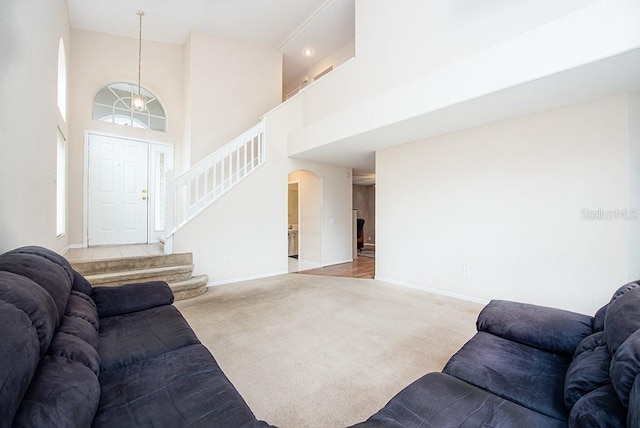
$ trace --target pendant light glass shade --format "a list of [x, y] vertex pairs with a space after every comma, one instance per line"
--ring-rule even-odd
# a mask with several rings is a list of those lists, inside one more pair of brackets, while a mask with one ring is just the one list
[[131, 108], [137, 111], [142, 112], [146, 111], [146, 99], [141, 93], [141, 58], [142, 36], [142, 18], [144, 15], [144, 11], [140, 10], [137, 10], [136, 13], [139, 17], [139, 33], [138, 66], [138, 93], [133, 95], [131, 101]]
[[142, 112], [146, 110], [146, 99], [142, 94], [138, 93], [133, 96], [132, 99], [131, 105], [132, 109], [138, 111]]

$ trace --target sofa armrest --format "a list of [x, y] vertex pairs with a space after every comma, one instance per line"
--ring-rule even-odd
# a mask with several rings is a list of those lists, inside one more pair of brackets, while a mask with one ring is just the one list
[[572, 356], [575, 349], [581, 340], [592, 333], [592, 317], [564, 310], [516, 302], [499, 300], [493, 300], [481, 311], [476, 324], [478, 331], [484, 331], [503, 338], [561, 355]]
[[136, 283], [118, 286], [102, 286], [94, 287], [91, 296], [97, 307], [99, 318], [129, 313], [147, 309], [159, 306], [172, 304], [174, 300], [173, 294], [167, 283], [163, 281], [152, 281], [143, 283]]

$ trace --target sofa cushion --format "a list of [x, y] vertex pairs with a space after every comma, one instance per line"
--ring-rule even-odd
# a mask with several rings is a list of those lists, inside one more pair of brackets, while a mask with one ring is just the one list
[[614, 293], [609, 303], [610, 304], [612, 303], [625, 294], [629, 291], [639, 288], [640, 288], [640, 282], [638, 281], [632, 281], [618, 288]]
[[567, 371], [565, 378], [564, 401], [566, 409], [570, 410], [579, 399], [590, 392], [600, 387], [611, 383], [609, 372], [609, 368], [611, 360], [611, 356], [607, 347], [604, 341], [603, 333], [599, 332], [585, 338], [578, 347], [576, 351], [576, 355], [572, 361]]
[[478, 317], [477, 324], [477, 331], [485, 331], [494, 335], [546, 351], [560, 354], [571, 357], [576, 347], [583, 338], [593, 333], [592, 327], [593, 317], [564, 310], [510, 301], [493, 300], [484, 307]]
[[618, 349], [611, 362], [610, 370], [611, 380], [614, 388], [620, 400], [626, 409], [629, 405], [629, 397], [634, 383], [640, 372], [640, 329], [629, 337]]
[[116, 287], [103, 286], [94, 288], [91, 296], [97, 306], [100, 318], [140, 311], [159, 306], [168, 305], [172, 304], [174, 300], [173, 293], [165, 281], [151, 281], [144, 283], [138, 283], [123, 285]]
[[466, 343], [449, 361], [442, 372], [460, 379], [535, 411], [559, 420], [566, 420], [567, 413], [564, 407], [564, 377], [570, 362], [568, 358], [483, 332], [479, 332]]
[[13, 427], [47, 428], [52, 427], [72, 427], [77, 428], [90, 427], [99, 401], [100, 387], [96, 374], [89, 369], [85, 365], [64, 357], [47, 355], [41, 360], [38, 370], [20, 406], [13, 423]]
[[606, 346], [606, 343], [603, 331], [598, 331], [583, 339], [577, 347], [574, 353], [574, 358], [585, 352], [590, 351], [598, 347], [602, 346]]
[[0, 271], [11, 272], [21, 276], [29, 278], [39, 285], [48, 292], [53, 299], [58, 310], [58, 314], [60, 319], [64, 313], [70, 291], [72, 287], [72, 282], [67, 272], [58, 264], [40, 256], [32, 254], [8, 253], [0, 256]]
[[86, 320], [82, 318], [71, 316], [64, 316], [62, 323], [58, 330], [58, 333], [66, 333], [77, 337], [88, 343], [90, 345], [96, 350], [98, 349], [98, 333], [94, 326]]
[[621, 428], [626, 427], [625, 420], [625, 411], [618, 399], [610, 383], [597, 389], [587, 394], [578, 400], [571, 410], [568, 421], [568, 425], [573, 428], [596, 427]]
[[240, 395], [229, 381], [206, 348], [201, 345], [193, 345], [163, 354], [158, 357], [101, 373], [100, 382], [102, 390], [99, 407], [94, 423], [95, 428], [104, 427], [178, 426], [201, 427], [239, 427], [256, 419]]
[[614, 295], [607, 309], [605, 319], [605, 340], [613, 356], [621, 344], [633, 333], [640, 328], [640, 284], [633, 282], [621, 287]]
[[78, 337], [70, 334], [58, 332], [55, 335], [47, 351], [47, 355], [58, 356], [84, 365], [98, 375], [100, 370], [100, 358], [95, 348], [94, 348], [86, 342]]
[[36, 371], [40, 358], [40, 342], [31, 321], [25, 312], [15, 306], [0, 299], [0, 347], [0, 364], [2, 368], [0, 372], [0, 407], [3, 417], [0, 418], [0, 428], [10, 427], [14, 416], [33, 376]]
[[180, 313], [174, 306], [166, 305], [141, 311], [101, 319], [99, 334], [99, 351], [101, 358], [101, 369], [104, 371], [122, 367], [155, 357], [163, 353], [187, 346], [199, 343], [193, 331]]
[[27, 315], [38, 338], [40, 356], [44, 354], [59, 324], [58, 310], [54, 301], [50, 295], [41, 287], [30, 279], [8, 272], [0, 272], [0, 299], [8, 304], [13, 306], [22, 311]]
[[85, 277], [78, 272], [74, 271], [73, 273], [74, 277], [73, 282], [73, 290], [80, 292], [88, 296], [92, 296], [92, 288], [91, 284], [87, 281]]
[[600, 332], [604, 330], [604, 321], [606, 316], [606, 312], [608, 307], [608, 303], [598, 310], [594, 316], [593, 323], [593, 331], [596, 332]]
[[84, 294], [76, 291], [72, 291], [69, 297], [65, 315], [71, 317], [76, 317], [82, 319], [91, 324], [97, 332], [99, 328], [99, 322], [98, 315], [95, 303], [93, 302], [91, 298]]
[[365, 422], [354, 426], [361, 428], [383, 427], [388, 428], [423, 427], [458, 427], [462, 428], [495, 427], [515, 428], [528, 427], [566, 427], [565, 423], [520, 406], [460, 380], [442, 373], [429, 373], [407, 387], [399, 393], [382, 409]]
[[627, 418], [627, 427], [640, 427], [640, 376], [636, 376], [629, 398], [629, 404]]
[[73, 280], [73, 270], [69, 262], [62, 256], [54, 251], [43, 247], [37, 246], [27, 246], [23, 247], [17, 248], [4, 254], [27, 254], [36, 255], [42, 258], [53, 262], [61, 266], [67, 273], [70, 279]]

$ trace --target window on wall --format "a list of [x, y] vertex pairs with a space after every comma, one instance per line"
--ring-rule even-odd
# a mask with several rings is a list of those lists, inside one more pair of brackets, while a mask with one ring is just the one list
[[64, 121], [66, 121], [67, 105], [67, 78], [66, 55], [65, 50], [64, 43], [61, 38], [59, 42], [58, 63], [58, 67], [57, 98], [57, 102], [58, 108], [62, 117]]
[[62, 133], [58, 128], [57, 137], [57, 153], [56, 182], [56, 231], [58, 238], [66, 233], [66, 178], [67, 174], [66, 167], [66, 141]]
[[166, 118], [164, 110], [158, 99], [150, 92], [144, 88], [140, 88], [141, 94], [147, 98], [147, 108], [144, 112], [140, 112], [131, 108], [131, 101], [134, 95], [138, 94], [138, 86], [130, 83], [112, 83], [102, 88], [95, 96], [93, 108], [93, 119], [132, 127], [150, 129], [164, 132], [166, 129]]

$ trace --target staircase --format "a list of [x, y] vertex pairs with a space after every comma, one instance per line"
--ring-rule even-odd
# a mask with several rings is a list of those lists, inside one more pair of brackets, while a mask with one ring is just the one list
[[266, 161], [265, 123], [262, 121], [176, 177], [168, 173], [167, 195], [165, 211], [167, 233], [164, 237], [165, 251], [170, 254], [173, 250], [173, 236], [182, 227], [261, 167]]
[[182, 300], [200, 295], [206, 292], [208, 280], [207, 275], [192, 276], [194, 266], [191, 252], [177, 254], [161, 255], [72, 262], [73, 268], [84, 276], [94, 286], [102, 285], [115, 286], [130, 283], [160, 280], [165, 281], [169, 284], [176, 300]]

